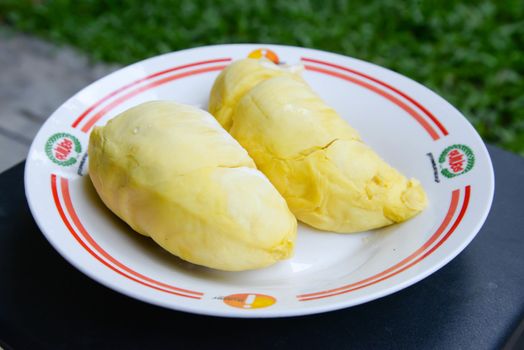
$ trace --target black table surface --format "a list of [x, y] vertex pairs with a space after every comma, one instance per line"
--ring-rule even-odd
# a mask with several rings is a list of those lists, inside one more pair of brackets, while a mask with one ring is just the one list
[[496, 349], [508, 344], [524, 315], [524, 184], [524, 158], [489, 146], [496, 173], [496, 194], [488, 219], [475, 239], [460, 255], [440, 270], [418, 283], [392, 295], [352, 308], [316, 315], [274, 319], [234, 319], [200, 316], [161, 308], [126, 297], [91, 280], [66, 262], [48, 243], [36, 225], [27, 206], [23, 184], [23, 162], [0, 175], [0, 347], [18, 349], [187, 349], [213, 348], [330, 349]]

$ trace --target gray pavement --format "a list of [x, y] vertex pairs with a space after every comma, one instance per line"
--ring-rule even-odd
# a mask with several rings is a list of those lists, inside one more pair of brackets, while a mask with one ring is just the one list
[[90, 83], [119, 68], [118, 66], [93, 63], [83, 55], [70, 48], [57, 46], [42, 40], [22, 34], [13, 32], [0, 26], [0, 172], [25, 159], [33, 138], [41, 126], [54, 110], [75, 93]]

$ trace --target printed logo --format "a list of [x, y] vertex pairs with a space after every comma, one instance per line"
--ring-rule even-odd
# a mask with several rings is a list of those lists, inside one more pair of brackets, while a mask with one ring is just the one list
[[251, 58], [256, 58], [256, 59], [264, 57], [272, 61], [276, 64], [279, 64], [279, 58], [277, 54], [273, 51], [269, 49], [264, 48], [260, 48], [249, 53], [248, 57]]
[[251, 293], [252, 294], [235, 294], [224, 297], [218, 297], [215, 299], [221, 299], [226, 304], [233, 307], [243, 309], [255, 309], [268, 307], [276, 303], [276, 299], [273, 297], [268, 295]]
[[79, 140], [74, 136], [70, 134], [66, 133], [56, 133], [50, 137], [46, 143], [45, 147], [45, 151], [50, 160], [59, 165], [64, 167], [72, 165], [76, 163], [82, 150], [81, 144]]
[[440, 155], [439, 160], [440, 171], [442, 175], [448, 178], [452, 178], [461, 175], [470, 171], [473, 167], [475, 162], [475, 158], [473, 152], [468, 146], [460, 144], [456, 144], [446, 148]]

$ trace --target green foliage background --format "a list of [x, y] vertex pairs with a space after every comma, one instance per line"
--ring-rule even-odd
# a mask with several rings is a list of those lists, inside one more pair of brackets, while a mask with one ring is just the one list
[[177, 1], [106, 1], [98, 0], [66, 1], [38, 1], [0, 0], [0, 22], [22, 31], [38, 35], [56, 42], [75, 46], [95, 59], [125, 64], [166, 52], [209, 44], [251, 42], [297, 45], [331, 51], [370, 61], [397, 71], [422, 83], [440, 94], [465, 114], [485, 140], [524, 155], [524, 0], [484, 1], [450, 0], [443, 1], [359, 0], [352, 1], [330, 0], [315, 1], [311, 0], [241, 0], [213, 1], [199, 0]]

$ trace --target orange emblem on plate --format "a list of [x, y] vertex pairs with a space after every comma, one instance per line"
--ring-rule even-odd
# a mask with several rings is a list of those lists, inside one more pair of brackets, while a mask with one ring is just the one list
[[276, 64], [280, 63], [279, 62], [279, 58], [277, 54], [273, 51], [269, 49], [264, 48], [260, 48], [249, 53], [248, 57], [251, 58], [260, 58], [264, 57], [272, 61]]
[[276, 303], [276, 299], [273, 297], [268, 295], [252, 293], [246, 293], [244, 294], [235, 294], [227, 296], [223, 298], [223, 302], [230, 306], [242, 309], [252, 309], [263, 308], [268, 307]]

